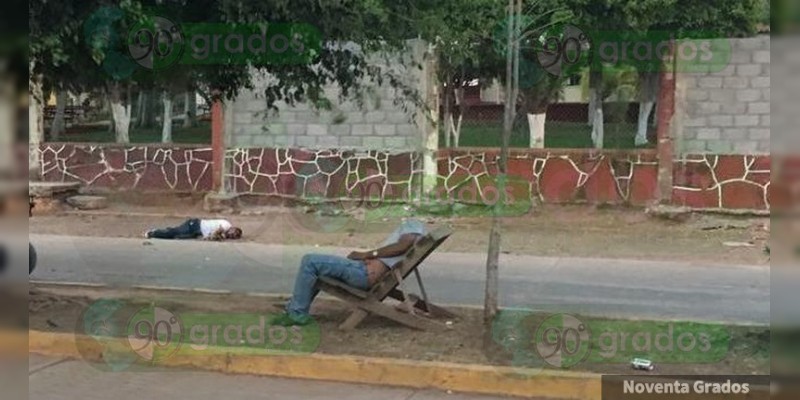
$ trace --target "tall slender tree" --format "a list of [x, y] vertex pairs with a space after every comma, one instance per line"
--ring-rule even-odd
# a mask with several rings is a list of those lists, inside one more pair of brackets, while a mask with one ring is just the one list
[[[506, 29], [507, 33], [505, 45], [506, 53], [505, 84], [505, 95], [503, 129], [501, 139], [501, 148], [498, 160], [498, 191], [500, 198], [494, 205], [487, 255], [484, 303], [484, 323], [489, 327], [499, 311], [499, 260], [502, 230], [501, 217], [505, 202], [504, 198], [508, 149], [516, 111], [516, 103], [519, 87], [518, 83], [519, 73], [521, 10], [522, 0], [509, 0], [507, 8]], [[491, 341], [488, 332], [485, 336], [486, 342]]]
[[458, 146], [463, 118], [466, 111], [464, 96], [466, 87], [476, 81], [488, 80], [496, 75], [496, 71], [492, 70], [494, 60], [486, 60], [495, 55], [486, 53], [485, 43], [490, 40], [494, 30], [503, 17], [503, 6], [495, 0], [440, 0], [415, 9], [415, 14], [410, 16], [421, 37], [434, 45], [436, 57], [436, 71], [442, 97], [442, 118], [445, 143], [445, 147], [453, 146]]

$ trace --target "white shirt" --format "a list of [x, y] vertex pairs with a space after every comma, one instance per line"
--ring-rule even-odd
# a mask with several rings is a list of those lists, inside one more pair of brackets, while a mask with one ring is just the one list
[[220, 229], [226, 230], [232, 227], [232, 225], [229, 221], [222, 219], [216, 219], [212, 220], [200, 220], [200, 228], [203, 238], [209, 238], [215, 232]]
[[[415, 219], [409, 219], [401, 223], [401, 225], [383, 242], [382, 247], [399, 242], [402, 236], [406, 234], [414, 234], [420, 236], [424, 235], [428, 232], [424, 223]], [[380, 259], [387, 267], [391, 269], [398, 263], [405, 258], [405, 254], [393, 257], [385, 257]]]

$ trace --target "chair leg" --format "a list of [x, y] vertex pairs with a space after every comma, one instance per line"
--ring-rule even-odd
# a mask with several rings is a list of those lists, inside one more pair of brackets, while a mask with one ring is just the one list
[[398, 287], [401, 293], [403, 298], [403, 304], [406, 308], [407, 312], [412, 315], [415, 315], [414, 308], [414, 302], [412, 302], [405, 287], [404, 280], [400, 274], [398, 270], [394, 269], [392, 271], [398, 283]]
[[339, 327], [342, 330], [353, 330], [361, 322], [365, 319], [369, 312], [359, 308], [355, 308], [350, 315]]
[[430, 305], [426, 290], [425, 290], [423, 282], [418, 268], [413, 270], [422, 296], [422, 300], [424, 303], [426, 308], [426, 312], [430, 310]]

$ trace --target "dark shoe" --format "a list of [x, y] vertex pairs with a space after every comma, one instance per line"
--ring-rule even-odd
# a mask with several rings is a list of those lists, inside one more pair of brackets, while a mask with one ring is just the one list
[[270, 325], [287, 327], [294, 326], [304, 326], [310, 324], [313, 320], [309, 315], [301, 316], [292, 316], [287, 313], [284, 313], [277, 316], [270, 321]]

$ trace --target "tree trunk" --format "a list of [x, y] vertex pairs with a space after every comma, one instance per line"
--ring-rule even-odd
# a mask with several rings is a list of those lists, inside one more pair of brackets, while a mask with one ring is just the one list
[[452, 103], [451, 105], [452, 98], [451, 93], [452, 91], [451, 82], [446, 83], [448, 84], [443, 85], [444, 99], [443, 115], [444, 123], [444, 144], [445, 148], [451, 148], [450, 139], [453, 129]]
[[136, 111], [136, 117], [132, 119], [132, 124], [137, 127], [141, 127], [143, 119], [143, 109], [145, 105], [145, 91], [140, 90], [137, 96], [137, 105], [135, 109]]
[[50, 130], [50, 141], [58, 141], [61, 134], [65, 132], [65, 111], [68, 98], [67, 92], [63, 90], [58, 90], [56, 97], [56, 112]]
[[163, 107], [162, 130], [162, 143], [172, 143], [172, 99], [170, 94], [168, 91], [164, 91], [163, 96]]
[[[492, 324], [499, 311], [499, 259], [501, 244], [502, 227], [500, 218], [502, 214], [505, 201], [505, 191], [506, 169], [509, 143], [516, 111], [516, 101], [518, 97], [519, 59], [517, 40], [519, 33], [521, 0], [509, 0], [508, 13], [509, 28], [507, 34], [506, 75], [506, 96], [504, 108], [504, 122], [500, 155], [498, 161], [498, 167], [497, 188], [499, 197], [494, 206], [493, 218], [487, 253], [484, 316], [484, 322], [487, 327]], [[484, 338], [485, 346], [490, 343], [490, 334], [487, 328]]]
[[129, 93], [123, 93], [123, 89], [118, 82], [109, 84], [109, 101], [112, 113], [115, 138], [116, 143], [130, 143], [129, 134], [131, 115], [131, 105], [129, 99]]
[[183, 128], [190, 128], [196, 126], [196, 117], [197, 111], [196, 96], [194, 91], [187, 91], [185, 95]]
[[530, 135], [530, 148], [544, 148], [545, 132], [546, 110], [545, 112], [539, 113], [528, 114], [528, 119]]
[[111, 118], [108, 125], [108, 133], [112, 135], [114, 134], [115, 130], [115, 119], [113, 113], [113, 108], [112, 110], [110, 99], [108, 102], [108, 107], [111, 112]]
[[639, 109], [637, 133], [635, 139], [635, 145], [639, 146], [647, 144], [648, 140], [647, 136], [650, 116], [653, 110], [658, 92], [658, 82], [659, 76], [655, 73], [641, 73], [639, 76]]
[[144, 105], [142, 111], [142, 116], [141, 120], [140, 127], [147, 128], [153, 128], [157, 126], [156, 121], [156, 116], [158, 112], [160, 102], [158, 101], [158, 97], [156, 93], [151, 91], [145, 91], [145, 96]]
[[593, 113], [591, 138], [595, 148], [603, 148], [604, 136], [603, 100], [602, 95], [602, 90], [603, 78], [602, 71], [590, 71], [590, 103], [593, 104], [592, 113]]
[[31, 74], [31, 79], [29, 82], [30, 87], [29, 110], [29, 179], [36, 181], [41, 180], [41, 167], [39, 155], [39, 148], [44, 138], [44, 105], [42, 77]]
[[458, 121], [452, 124], [453, 132], [453, 137], [454, 147], [459, 147], [461, 129], [464, 116], [466, 112], [466, 106], [464, 100], [465, 95], [465, 91], [463, 87], [460, 87], [454, 90], [456, 103], [457, 107], [459, 111]]
[[453, 146], [455, 147], [459, 147], [460, 139], [460, 134], [462, 126], [463, 120], [463, 114], [460, 113], [458, 117], [458, 121], [453, 121], [452, 125], [453, 131]]

